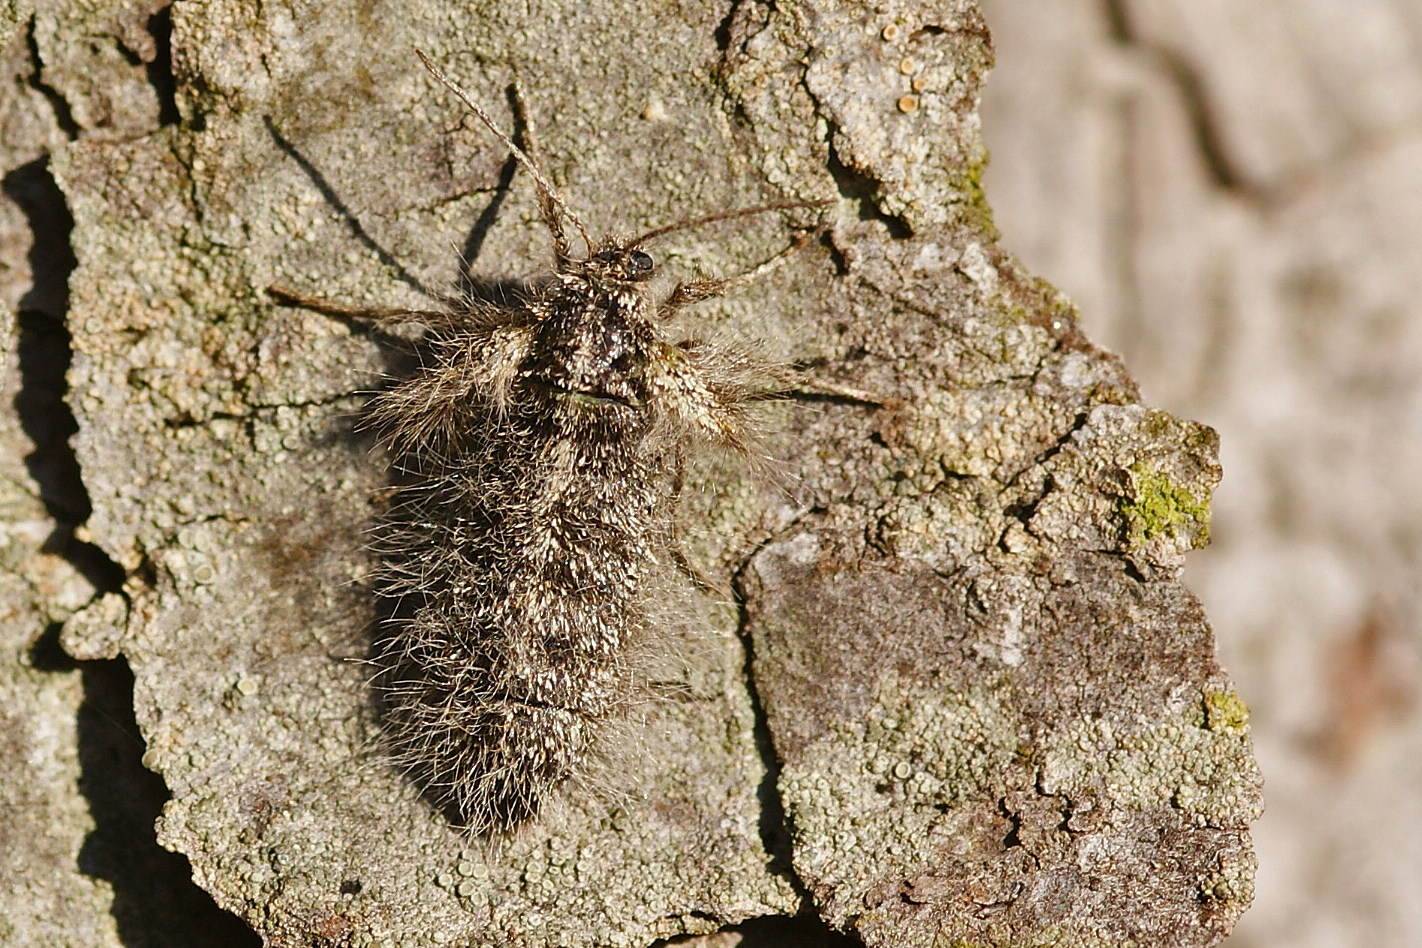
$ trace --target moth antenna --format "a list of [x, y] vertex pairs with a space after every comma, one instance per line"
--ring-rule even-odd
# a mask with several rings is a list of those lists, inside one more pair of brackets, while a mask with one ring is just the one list
[[712, 223], [746, 217], [768, 212], [807, 208], [818, 208], [828, 206], [835, 203], [833, 199], [809, 202], [799, 201], [760, 205], [735, 211], [721, 212], [687, 221], [664, 226], [647, 232], [633, 239], [629, 246], [639, 245], [648, 240], [681, 230], [691, 229]]
[[[564, 231], [562, 216], [566, 215], [578, 229], [586, 246], [588, 256], [592, 255], [593, 249], [587, 234], [578, 220], [562, 205], [557, 203], [556, 192], [540, 186], [537, 190], [540, 211], [553, 239], [557, 268], [560, 272], [566, 270], [566, 264], [572, 259], [571, 244]], [[510, 84], [509, 95], [516, 122], [523, 130], [524, 151], [530, 163], [536, 166], [540, 160], [540, 153], [533, 124], [529, 116], [527, 108], [517, 84]]]
[[[593, 244], [580, 220], [573, 214], [541, 171], [535, 161], [492, 121], [490, 116], [420, 50], [416, 49], [416, 54], [426, 69], [461, 101], [515, 157], [536, 182], [541, 212], [554, 239], [555, 249], [560, 265], [570, 257], [571, 251], [564, 233], [561, 218], [565, 218], [572, 223], [590, 253]], [[515, 99], [521, 112], [522, 102], [515, 91]]]

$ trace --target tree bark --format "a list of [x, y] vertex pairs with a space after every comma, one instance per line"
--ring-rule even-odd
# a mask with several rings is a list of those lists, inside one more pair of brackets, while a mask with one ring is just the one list
[[[80, 661], [127, 660], [147, 765], [171, 790], [157, 838], [192, 861], [194, 880], [272, 944], [640, 945], [782, 915], [851, 935], [869, 945], [1214, 944], [1249, 902], [1253, 863], [1246, 829], [1261, 807], [1246, 710], [1215, 661], [1209, 625], [1178, 578], [1184, 552], [1207, 541], [1209, 495], [1219, 475], [1213, 431], [1143, 407], [1121, 363], [1080, 336], [1071, 304], [999, 250], [981, 189], [976, 96], [992, 60], [989, 34], [974, 4], [739, 3], [727, 9], [630, 2], [503, 5], [460, 13], [422, 0], [292, 7], [235, 0], [172, 8], [172, 87], [120, 57], [106, 82], [83, 51], [79, 13], [37, 13], [30, 32], [76, 131], [51, 164], [74, 220], [67, 314], [74, 349], [68, 397], [89, 505], [84, 533], [127, 577], [66, 622], [62, 644]], [[530, 184], [502, 147], [418, 66], [418, 46], [511, 128], [510, 87], [524, 103], [547, 171], [591, 230], [633, 231], [772, 200], [834, 200], [824, 233], [774, 271], [687, 316], [699, 332], [737, 337], [879, 404], [832, 397], [790, 404], [766, 439], [766, 473], [708, 459], [692, 468], [680, 517], [690, 559], [735, 598], [701, 595], [676, 697], [650, 709], [621, 772], [565, 793], [557, 812], [497, 846], [464, 837], [383, 762], [363, 664], [373, 617], [363, 540], [386, 477], [357, 421], [367, 392], [402, 361], [368, 334], [327, 315], [276, 306], [264, 289], [277, 282], [347, 303], [420, 309], [460, 286], [485, 288], [547, 273], [551, 255]], [[668, 236], [657, 259], [678, 276], [743, 273], [797, 242], [784, 217], [765, 215]], [[144, 11], [116, 7], [102, 34], [143, 63]]]

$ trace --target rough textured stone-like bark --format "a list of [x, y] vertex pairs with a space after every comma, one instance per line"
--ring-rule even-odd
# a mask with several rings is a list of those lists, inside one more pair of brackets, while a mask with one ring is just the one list
[[[65, 329], [68, 276], [76, 264], [70, 245], [72, 220], [51, 173], [50, 156], [75, 138], [144, 133], [159, 126], [158, 96], [143, 62], [157, 59], [166, 21], [146, 10], [47, 9], [43, 19], [24, 3], [0, 7], [4, 92], [0, 94], [0, 340], [0, 604], [0, 707], [6, 765], [0, 771], [0, 887], [0, 943], [19, 946], [190, 945], [197, 931], [208, 945], [251, 945], [256, 936], [194, 884], [187, 860], [156, 845], [153, 823], [168, 794], [160, 778], [140, 765], [143, 744], [133, 713], [132, 676], [122, 660], [76, 662], [60, 650], [60, 624], [103, 593], [122, 584], [122, 572], [86, 538], [81, 524], [91, 511], [69, 439], [76, 425], [63, 399], [71, 340]], [[59, 91], [76, 75], [107, 91], [109, 108]], [[122, 600], [112, 598], [85, 614], [91, 622], [111, 625], [122, 618]], [[119, 36], [138, 54], [121, 56]]]
[[[1078, 334], [1070, 304], [998, 251], [977, 180], [984, 159], [974, 109], [992, 48], [974, 5], [740, 4], [727, 10], [634, 3], [469, 9], [404, 2], [290, 7], [234, 1], [173, 8], [174, 98], [148, 126], [125, 124], [141, 88], [61, 72], [52, 85], [88, 133], [52, 162], [74, 216], [70, 383], [94, 541], [128, 572], [128, 582], [67, 622], [63, 644], [78, 659], [127, 658], [148, 764], [171, 789], [158, 838], [191, 859], [195, 880], [273, 944], [639, 945], [770, 915], [812, 914], [869, 944], [1212, 944], [1248, 902], [1252, 864], [1245, 829], [1260, 805], [1244, 710], [1214, 662], [1207, 626], [1177, 577], [1183, 552], [1204, 541], [1217, 469], [1211, 432], [1142, 407], [1122, 366]], [[339, 300], [428, 307], [415, 289], [452, 285], [463, 246], [477, 281], [536, 274], [549, 255], [526, 178], [413, 60], [418, 45], [493, 108], [515, 81], [537, 127], [546, 168], [592, 227], [632, 230], [772, 198], [838, 199], [826, 235], [769, 276], [695, 313], [701, 329], [749, 337], [824, 378], [881, 395], [880, 407], [831, 400], [790, 406], [768, 442], [775, 474], [758, 480], [711, 462], [695, 470], [683, 515], [691, 558], [738, 589], [740, 610], [707, 603], [705, 641], [677, 699], [658, 707], [642, 730], [645, 752], [603, 792], [570, 790], [558, 814], [497, 847], [464, 840], [381, 763], [360, 659], [371, 619], [361, 539], [384, 475], [353, 420], [393, 356], [335, 319], [272, 305], [263, 288], [277, 280]], [[735, 273], [778, 253], [792, 240], [785, 221], [768, 216], [670, 236], [658, 253], [667, 271]]]

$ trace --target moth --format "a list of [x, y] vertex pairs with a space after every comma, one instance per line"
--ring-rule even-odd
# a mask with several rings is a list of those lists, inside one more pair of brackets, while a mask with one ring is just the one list
[[752, 406], [801, 386], [788, 368], [727, 344], [671, 336], [666, 324], [686, 306], [721, 294], [728, 282], [694, 278], [658, 295], [650, 287], [657, 268], [646, 244], [668, 232], [741, 216], [825, 205], [792, 201], [706, 217], [635, 236], [593, 239], [531, 157], [421, 51], [420, 60], [510, 151], [534, 182], [542, 218], [551, 236], [554, 269], [512, 306], [466, 300], [439, 313], [363, 313], [273, 287], [285, 302], [388, 322], [414, 320], [424, 324], [423, 363], [411, 376], [374, 396], [368, 419], [389, 450], [397, 492], [377, 531], [375, 580], [387, 614], [372, 653], [383, 728], [395, 761], [439, 804], [473, 835], [507, 833], [535, 818], [562, 784], [584, 773], [610, 726], [644, 697], [636, 654], [656, 641], [657, 598], [683, 559], [677, 544], [674, 514], [689, 453], [708, 446], [734, 453], [747, 451]]

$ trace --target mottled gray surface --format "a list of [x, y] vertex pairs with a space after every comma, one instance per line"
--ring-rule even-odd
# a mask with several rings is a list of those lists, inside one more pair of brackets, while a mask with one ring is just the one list
[[[631, 944], [803, 910], [869, 944], [1211, 944], [1249, 902], [1252, 865], [1246, 830], [1259, 805], [1246, 713], [1213, 660], [1209, 627], [1177, 579], [1183, 552], [1204, 542], [1217, 470], [1213, 433], [1140, 406], [1124, 367], [1080, 336], [1071, 304], [997, 250], [977, 181], [984, 159], [974, 105], [991, 52], [976, 8], [817, 3], [714, 11], [658, 3], [453, 11], [414, 2], [298, 9], [231, 1], [173, 10], [175, 102], [142, 79], [144, 9], [108, 16], [109, 46], [84, 63], [58, 21], [35, 20], [32, 44], [61, 64], [46, 80], [78, 139], [51, 162], [74, 216], [70, 384], [92, 539], [129, 577], [64, 626], [64, 648], [86, 662], [128, 661], [145, 762], [171, 790], [157, 838], [191, 859], [195, 881], [274, 944]], [[415, 64], [417, 44], [504, 117], [504, 90], [515, 80], [538, 130], [547, 169], [592, 228], [638, 229], [766, 199], [840, 197], [826, 239], [693, 318], [701, 329], [751, 338], [824, 378], [879, 394], [882, 407], [825, 399], [786, 406], [760, 478], [713, 461], [700, 466], [683, 506], [691, 556], [744, 597], [742, 612], [706, 603], [706, 632], [681, 697], [654, 708], [619, 771], [569, 793], [555, 816], [498, 847], [463, 839], [381, 763], [360, 663], [371, 614], [361, 541], [384, 475], [355, 423], [366, 390], [399, 360], [335, 319], [272, 306], [262, 289], [277, 280], [343, 301], [425, 305], [416, 288], [451, 286], [462, 246], [477, 280], [514, 279], [544, 266], [548, 249], [525, 176], [502, 188], [507, 157]], [[735, 273], [777, 254], [792, 238], [774, 215], [668, 237], [658, 254], [672, 273]]]
[[[69, 355], [66, 279], [76, 262], [70, 249], [71, 220], [46, 158], [75, 138], [129, 134], [159, 125], [159, 96], [142, 59], [156, 60], [165, 27], [147, 9], [78, 10], [6, 31], [0, 102], [0, 164], [5, 182], [0, 217], [0, 481], [0, 684], [7, 765], [0, 772], [0, 884], [0, 943], [19, 946], [159, 946], [192, 944], [198, 931], [205, 945], [251, 945], [257, 938], [193, 883], [186, 858], [157, 847], [152, 824], [168, 794], [160, 778], [140, 766], [143, 742], [133, 715], [133, 677], [122, 660], [76, 662], [60, 649], [60, 625], [106, 590], [118, 589], [123, 573], [87, 540], [88, 499], [68, 440], [75, 422], [63, 400]], [[105, 88], [111, 108], [70, 102], [55, 88], [76, 74]], [[124, 600], [112, 595], [87, 614], [96, 623], [121, 621]], [[122, 56], [116, 42], [143, 53]]]
[[[65, 467], [64, 439], [71, 433], [63, 417], [64, 300], [62, 289], [62, 236], [55, 242], [53, 230], [63, 228], [62, 199], [45, 172], [44, 155], [66, 142], [40, 90], [25, 82], [35, 72], [26, 37], [6, 19], [14, 8], [0, 5], [5, 93], [0, 100], [0, 168], [4, 178], [4, 199], [0, 199], [0, 451], [0, 709], [0, 736], [5, 764], [0, 780], [0, 889], [6, 893], [0, 917], [0, 943], [117, 947], [119, 924], [109, 911], [114, 899], [113, 887], [99, 872], [80, 873], [81, 855], [95, 835], [96, 822], [80, 786], [85, 748], [76, 724], [86, 697], [86, 681], [57, 647], [57, 625], [94, 595], [94, 587], [63, 554], [70, 541], [77, 481]], [[45, 500], [62, 519], [68, 513], [71, 524], [57, 522]]]

